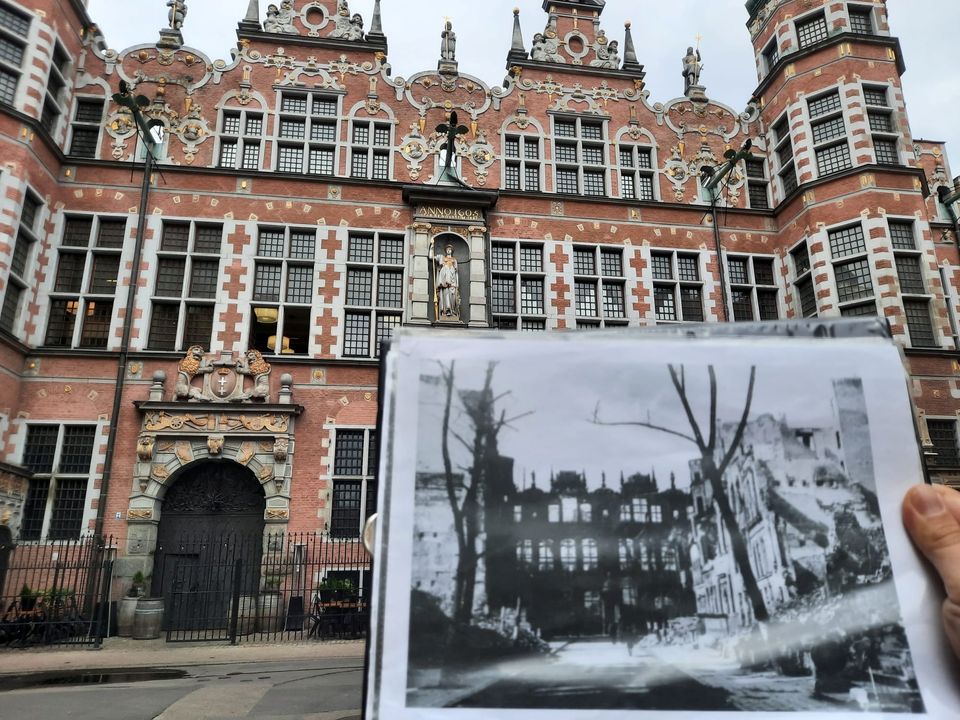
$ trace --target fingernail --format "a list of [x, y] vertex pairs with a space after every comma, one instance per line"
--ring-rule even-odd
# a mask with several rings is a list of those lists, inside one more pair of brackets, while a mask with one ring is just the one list
[[945, 512], [946, 508], [940, 494], [934, 487], [927, 485], [914, 487], [910, 494], [910, 502], [914, 509], [922, 516], [933, 516]]

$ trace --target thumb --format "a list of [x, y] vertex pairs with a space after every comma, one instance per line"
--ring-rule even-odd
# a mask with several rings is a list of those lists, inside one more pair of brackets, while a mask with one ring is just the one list
[[945, 628], [948, 637], [956, 653], [960, 657], [960, 493], [943, 486], [918, 485], [909, 490], [903, 504], [903, 522], [914, 543], [936, 569], [942, 580], [947, 596], [943, 609]]

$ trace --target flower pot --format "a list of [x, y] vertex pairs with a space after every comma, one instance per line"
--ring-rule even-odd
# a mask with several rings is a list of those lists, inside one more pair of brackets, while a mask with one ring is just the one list
[[117, 618], [117, 634], [121, 637], [132, 637], [136, 609], [140, 598], [136, 597], [124, 597], [119, 600]]

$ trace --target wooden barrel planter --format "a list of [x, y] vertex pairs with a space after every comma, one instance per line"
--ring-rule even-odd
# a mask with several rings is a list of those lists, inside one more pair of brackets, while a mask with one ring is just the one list
[[122, 597], [118, 603], [117, 624], [117, 635], [120, 637], [132, 637], [136, 609], [139, 602], [140, 598], [136, 597]]
[[143, 640], [156, 639], [161, 636], [164, 603], [163, 598], [140, 598], [135, 611], [132, 639]]
[[252, 595], [241, 595], [239, 599], [239, 605], [237, 629], [238, 635], [249, 635], [255, 632], [258, 619], [258, 609], [256, 596]]
[[259, 616], [258, 631], [262, 633], [274, 633], [282, 629], [283, 625], [283, 619], [282, 596], [279, 592], [262, 592], [259, 597]]

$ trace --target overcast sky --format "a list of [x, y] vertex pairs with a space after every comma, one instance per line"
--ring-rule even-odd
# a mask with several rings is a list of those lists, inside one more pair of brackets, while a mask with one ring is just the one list
[[[651, 363], [642, 344], [620, 346], [615, 353], [605, 346], [568, 343], [560, 353], [540, 348], [541, 355], [501, 353], [502, 342], [481, 349], [499, 354], [492, 387], [498, 395], [505, 394], [496, 406], [510, 418], [520, 418], [500, 434], [499, 451], [515, 460], [515, 482], [519, 488], [535, 471], [539, 488], [548, 488], [551, 471], [585, 471], [590, 489], [599, 487], [604, 472], [609, 486], [618, 488], [620, 474], [649, 473], [654, 468], [660, 488], [667, 488], [672, 471], [680, 488], [689, 487], [689, 461], [699, 456], [694, 444], [681, 438], [636, 426], [603, 427], [590, 422], [599, 404], [599, 417], [606, 422], [642, 421], [690, 434], [690, 428], [665, 364]], [[772, 355], [769, 349], [751, 349], [759, 365], [751, 420], [768, 413], [796, 427], [829, 427], [834, 424], [832, 378], [824, 374], [820, 362], [804, 363]], [[445, 388], [437, 383], [421, 383], [417, 468], [422, 472], [442, 471], [441, 431]], [[718, 417], [723, 422], [737, 422], [743, 410], [750, 372], [738, 356], [717, 359]], [[690, 365], [685, 372], [689, 398], [704, 433], [709, 429], [708, 375], [705, 365]], [[465, 357], [456, 357], [456, 388], [481, 389], [489, 357]], [[470, 423], [457, 402], [451, 417], [452, 430], [472, 442]], [[454, 466], [467, 465], [469, 456], [458, 441], [450, 439]], [[437, 360], [422, 360], [422, 376], [440, 376]], [[795, 392], [785, 391], [782, 377], [789, 372]], [[557, 388], [569, 386], [570, 378], [577, 378], [576, 391], [557, 392]], [[538, 352], [528, 346], [525, 353]], [[840, 375], [850, 372], [837, 368]], [[550, 364], [542, 361], [549, 354]]]
[[[639, 61], [644, 64], [652, 101], [665, 101], [682, 94], [681, 57], [700, 33], [705, 66], [701, 80], [712, 97], [740, 111], [758, 83], [743, 0], [608, 0], [602, 19], [608, 36], [622, 39], [624, 20], [632, 20]], [[541, 0], [450, 0], [440, 3], [382, 0], [385, 33], [390, 44], [389, 59], [396, 77], [436, 68], [444, 15], [450, 16], [457, 32], [460, 72], [477, 76], [489, 84], [499, 84], [505, 73], [505, 60], [511, 39], [512, 8], [518, 5], [528, 50], [533, 34], [543, 29], [545, 21]], [[955, 0], [888, 0], [892, 31], [901, 39], [907, 70], [903, 81], [914, 137], [947, 141], [953, 158], [960, 156], [960, 84], [949, 67], [960, 22], [960, 3]], [[118, 50], [158, 39], [158, 29], [166, 24], [165, 0], [137, 0], [120, 4], [112, 0], [89, 0], [90, 15], [103, 29], [109, 46]], [[186, 0], [189, 10], [184, 30], [186, 43], [213, 58], [227, 58], [236, 41], [236, 25], [246, 11], [248, 0]], [[368, 25], [374, 0], [350, 0], [351, 12], [360, 12]], [[960, 161], [954, 161], [953, 174], [960, 172]], [[268, 0], [260, 0], [261, 10], [265, 11]]]

